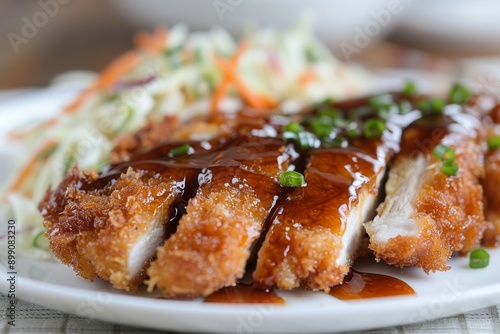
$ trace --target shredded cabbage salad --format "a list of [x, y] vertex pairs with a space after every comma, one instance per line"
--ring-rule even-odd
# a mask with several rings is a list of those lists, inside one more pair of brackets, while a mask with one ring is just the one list
[[[16, 167], [2, 187], [1, 213], [5, 217], [15, 217], [17, 225], [17, 250], [37, 259], [52, 259], [44, 236], [43, 219], [36, 207], [49, 187], [59, 184], [70, 167], [77, 163], [82, 170], [92, 169], [97, 170], [108, 164], [115, 140], [121, 135], [139, 130], [149, 121], [158, 121], [167, 115], [177, 115], [181, 120], [190, 118], [197, 114], [209, 113], [212, 108], [227, 111], [236, 110], [243, 104], [258, 108], [275, 108], [284, 112], [295, 112], [305, 105], [327, 98], [340, 99], [364, 93], [368, 89], [369, 76], [362, 69], [341, 63], [331, 53], [314, 35], [307, 24], [302, 23], [282, 33], [271, 29], [256, 29], [248, 32], [238, 43], [224, 30], [217, 28], [207, 32], [189, 33], [184, 26], [176, 26], [168, 30], [158, 29], [151, 35], [141, 33], [136, 36], [137, 48], [123, 55], [110, 64], [78, 98], [57, 116], [29, 129], [24, 128], [11, 132], [11, 137], [21, 142], [24, 148], [16, 158]], [[5, 242], [5, 236], [0, 236], [0, 242]]]

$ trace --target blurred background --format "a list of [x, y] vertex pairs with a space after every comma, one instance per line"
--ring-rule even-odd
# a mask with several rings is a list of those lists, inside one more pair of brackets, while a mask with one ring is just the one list
[[227, 28], [234, 36], [242, 33], [243, 23], [284, 28], [291, 25], [301, 17], [308, 17], [313, 21], [317, 33], [332, 49], [341, 60], [361, 62], [370, 67], [414, 67], [454, 73], [468, 71], [472, 68], [500, 68], [500, 44], [497, 39], [500, 34], [500, 2], [489, 0], [443, 0], [438, 2], [430, 0], [413, 1], [409, 0], [361, 0], [348, 2], [335, 0], [276, 0], [272, 1], [260, 0], [108, 0], [98, 1], [52, 0], [27, 1], [0, 0], [0, 89], [49, 85], [54, 76], [69, 70], [85, 70], [98, 71], [119, 54], [133, 46], [133, 34], [140, 29], [152, 29], [156, 26], [183, 23], [193, 30], [205, 29], [217, 25]]

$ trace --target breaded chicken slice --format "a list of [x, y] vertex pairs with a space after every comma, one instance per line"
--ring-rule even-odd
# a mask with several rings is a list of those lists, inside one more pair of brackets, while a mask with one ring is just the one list
[[230, 147], [222, 153], [218, 160], [225, 163], [238, 162], [239, 166], [216, 167], [202, 171], [199, 178], [200, 186], [195, 197], [190, 200], [185, 214], [180, 221], [176, 232], [158, 250], [158, 257], [151, 265], [147, 272], [149, 276], [149, 291], [156, 285], [168, 296], [193, 298], [199, 296], [206, 296], [219, 289], [236, 283], [243, 275], [254, 244], [262, 231], [267, 217], [277, 198], [281, 187], [277, 181], [279, 173], [287, 169], [290, 156], [287, 152], [281, 138], [267, 138], [249, 137]]
[[[483, 242], [485, 245], [495, 247], [500, 245], [500, 198], [499, 194], [500, 184], [500, 149], [492, 147], [486, 152], [484, 161], [485, 169], [485, 176], [483, 181], [483, 185], [485, 200], [485, 214], [486, 218], [491, 224], [485, 231]], [[500, 105], [496, 105], [487, 116], [485, 121], [487, 129], [487, 136], [490, 140], [496, 137], [500, 137]]]
[[166, 226], [169, 220], [169, 207], [181, 198], [182, 192], [181, 178], [178, 179], [149, 172], [129, 170], [117, 179], [112, 181], [102, 189], [85, 190], [98, 178], [95, 173], [84, 174], [74, 167], [58, 187], [48, 191], [40, 206], [41, 212], [45, 219], [46, 236], [50, 243], [51, 250], [63, 263], [72, 267], [76, 273], [86, 279], [93, 280], [97, 277], [110, 281], [115, 288], [134, 292], [144, 279], [145, 268], [155, 254], [156, 247], [164, 241], [166, 233]]
[[[466, 253], [478, 246], [487, 225], [483, 210], [483, 191], [479, 181], [484, 174], [482, 162], [482, 148], [480, 144], [480, 121], [474, 116], [465, 114], [454, 108], [447, 108], [447, 116], [432, 119], [425, 118], [416, 122], [405, 131], [403, 137], [402, 150], [391, 163], [389, 177], [386, 186], [386, 199], [377, 209], [378, 215], [365, 226], [370, 238], [370, 246], [377, 258], [397, 267], [412, 266], [422, 267], [425, 272], [450, 269], [447, 263], [453, 252], [458, 251]], [[443, 163], [431, 152], [439, 144], [451, 148], [455, 156], [454, 160], [458, 166], [457, 175], [447, 175], [442, 170]]]
[[[331, 286], [341, 283], [344, 277], [349, 271], [359, 244], [364, 233], [362, 223], [371, 218], [378, 192], [378, 188], [384, 174], [386, 160], [390, 156], [387, 148], [377, 151], [377, 147], [364, 142], [368, 146], [367, 150], [359, 148], [322, 150], [313, 154], [305, 172], [306, 187], [295, 190], [278, 211], [279, 213], [272, 223], [259, 252], [257, 266], [253, 276], [255, 284], [264, 287], [276, 287], [287, 290], [300, 287], [306, 287], [316, 290], [329, 291]], [[379, 153], [381, 160], [376, 160]]]

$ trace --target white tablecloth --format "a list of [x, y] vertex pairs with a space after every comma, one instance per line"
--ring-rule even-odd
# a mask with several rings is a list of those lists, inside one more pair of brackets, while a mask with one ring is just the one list
[[[156, 333], [167, 333], [145, 329], [126, 326], [88, 319], [56, 311], [25, 302], [19, 301], [17, 305], [15, 328], [8, 324], [5, 311], [7, 307], [8, 299], [6, 295], [0, 295], [2, 314], [0, 325], [1, 333], [20, 333], [24, 334], [37, 333], [68, 333], [114, 334], [125, 333], [129, 334]], [[500, 305], [483, 309], [451, 317], [423, 323], [363, 331], [355, 333], [375, 333], [379, 334], [394, 333], [500, 333], [500, 322], [499, 313]]]

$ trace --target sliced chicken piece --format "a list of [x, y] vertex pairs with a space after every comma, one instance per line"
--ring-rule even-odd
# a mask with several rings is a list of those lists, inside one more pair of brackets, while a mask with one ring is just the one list
[[224, 151], [213, 161], [217, 167], [205, 169], [199, 176], [200, 186], [195, 197], [191, 199], [187, 207], [187, 213], [180, 221], [176, 232], [158, 251], [158, 256], [148, 270], [150, 290], [157, 286], [168, 296], [187, 297], [207, 296], [220, 288], [234, 284], [244, 274], [247, 261], [251, 255], [252, 246], [259, 237], [267, 217], [277, 198], [281, 187], [277, 181], [279, 173], [287, 169], [290, 157], [281, 138], [271, 138], [251, 136], [243, 136]]
[[386, 159], [389, 157], [389, 149], [370, 143], [363, 143], [366, 148], [357, 147], [350, 149], [342, 149], [320, 150], [313, 154], [305, 172], [305, 178], [307, 185], [303, 188], [297, 188], [279, 210], [279, 213], [272, 223], [258, 255], [258, 261], [253, 277], [256, 284], [265, 287], [276, 287], [287, 290], [303, 286], [316, 290], [329, 291], [331, 286], [341, 283], [344, 277], [349, 271], [363, 231], [362, 223], [371, 217], [380, 182], [384, 173]]
[[144, 278], [144, 268], [154, 255], [156, 247], [165, 240], [166, 226], [169, 221], [171, 204], [181, 199], [184, 177], [165, 176], [155, 173], [130, 170], [116, 180], [111, 182], [102, 189], [88, 191], [83, 189], [97, 179], [96, 173], [84, 174], [74, 167], [68, 174], [60, 186], [48, 192], [40, 207], [41, 212], [45, 219], [46, 236], [49, 240], [51, 250], [63, 263], [69, 265], [82, 277], [93, 280], [97, 277], [110, 281], [116, 288], [134, 292]]
[[[395, 158], [391, 164], [386, 190], [386, 200], [377, 209], [378, 215], [370, 222], [365, 225], [370, 239], [370, 247], [375, 253], [377, 259], [381, 259], [394, 266], [419, 266], [426, 272], [449, 269], [447, 262], [455, 250], [465, 253], [477, 247], [487, 225], [483, 213], [483, 193], [479, 180], [484, 174], [482, 163], [482, 148], [479, 144], [481, 124], [475, 116], [463, 114], [457, 106], [448, 106], [445, 117], [425, 118], [416, 122], [404, 132], [401, 152]], [[433, 149], [440, 143], [453, 149], [455, 153], [455, 161], [460, 168], [455, 176], [447, 176], [441, 170], [442, 162], [432, 154]]]
[[[197, 129], [196, 138], [188, 138], [184, 129], [164, 135], [168, 140], [162, 146], [127, 158], [128, 161], [110, 166], [110, 170], [99, 176], [95, 173], [84, 174], [74, 167], [57, 188], [48, 191], [39, 208], [45, 219], [46, 236], [54, 253], [63, 263], [71, 266], [82, 277], [93, 280], [97, 277], [110, 281], [116, 288], [133, 291], [141, 284], [145, 277], [145, 270], [156, 253], [156, 248], [163, 243], [171, 227], [169, 223], [179, 212], [175, 212], [190, 193], [190, 184], [196, 181], [198, 171], [206, 162], [212, 160], [211, 154], [225, 144], [229, 130], [204, 120], [189, 123]], [[196, 140], [202, 137], [202, 141], [191, 142], [191, 148], [196, 154], [185, 154], [179, 157], [172, 157], [170, 151], [186, 143], [186, 140]], [[140, 151], [149, 145], [135, 148]], [[184, 141], [178, 141], [180, 136]]]
[[[500, 149], [492, 149], [485, 153], [485, 176], [483, 182], [483, 186], [485, 198], [485, 214], [486, 218], [491, 224], [486, 230], [484, 236], [483, 243], [488, 246], [495, 247], [500, 246], [500, 198], [499, 194], [500, 184]], [[500, 136], [500, 105], [496, 105], [491, 111], [486, 120], [487, 134], [488, 137], [496, 137]]]
[[[277, 210], [258, 254], [256, 269], [253, 274], [254, 282], [262, 287], [275, 287], [287, 290], [299, 287], [305, 287], [315, 290], [329, 291], [331, 287], [341, 283], [349, 271], [354, 259], [360, 252], [360, 246], [365, 244], [363, 223], [373, 217], [379, 188], [382, 181], [387, 163], [393, 153], [399, 150], [402, 129], [413, 121], [419, 116], [418, 112], [411, 112], [405, 115], [394, 115], [386, 124], [382, 137], [352, 139], [346, 148], [318, 149], [311, 151], [304, 173], [306, 183], [305, 187], [294, 189]], [[362, 128], [365, 121], [378, 115], [367, 105], [369, 99], [357, 99], [337, 104], [333, 107], [345, 112], [346, 117], [351, 117], [350, 112], [362, 111], [363, 115], [358, 122], [358, 126]]]
[[485, 175], [483, 185], [485, 200], [485, 218], [492, 224], [485, 230], [483, 242], [487, 246], [496, 247], [500, 246], [500, 198], [499, 194], [500, 184], [500, 150], [493, 150], [486, 153], [485, 158]]

